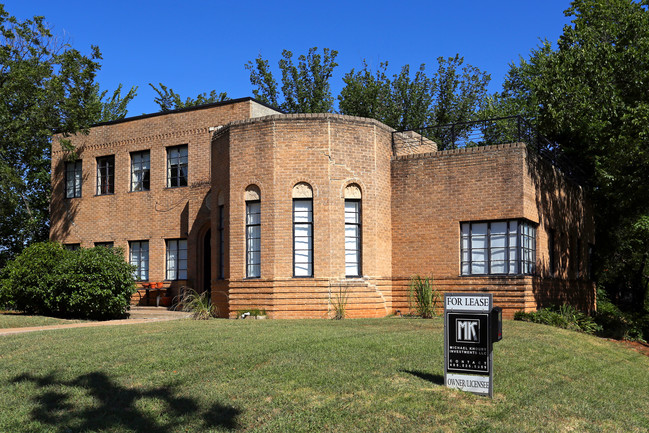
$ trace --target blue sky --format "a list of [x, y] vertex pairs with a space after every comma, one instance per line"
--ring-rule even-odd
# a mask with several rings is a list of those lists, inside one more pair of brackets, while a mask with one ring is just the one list
[[491, 74], [492, 80], [490, 91], [498, 91], [507, 72], [509, 63], [529, 54], [542, 38], [555, 42], [568, 22], [562, 12], [570, 5], [568, 0], [471, 1], [384, 1], [360, 2], [335, 0], [324, 2], [294, 1], [213, 1], [201, 0], [167, 1], [19, 0], [4, 1], [6, 11], [22, 20], [42, 14], [53, 27], [54, 33], [68, 40], [73, 47], [88, 54], [90, 45], [98, 45], [103, 55], [102, 69], [97, 78], [102, 88], [111, 91], [121, 82], [127, 88], [138, 85], [138, 95], [129, 107], [129, 116], [159, 111], [153, 100], [156, 94], [147, 84], [163, 82], [184, 97], [212, 90], [225, 91], [233, 98], [252, 96], [252, 87], [244, 64], [262, 54], [275, 68], [284, 48], [297, 54], [307, 53], [309, 47], [338, 49], [338, 67], [331, 82], [334, 95], [343, 87], [342, 76], [351, 69], [361, 67], [364, 58], [373, 68], [383, 61], [389, 61], [389, 73], [394, 74], [404, 64], [418, 65], [424, 62], [432, 74], [438, 56], [450, 57], [458, 53], [469, 63]]

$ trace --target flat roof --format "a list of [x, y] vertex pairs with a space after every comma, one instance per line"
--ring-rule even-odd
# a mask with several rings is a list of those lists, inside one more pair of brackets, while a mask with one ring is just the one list
[[284, 114], [284, 112], [273, 106], [257, 100], [251, 97], [245, 97], [243, 98], [231, 99], [224, 101], [205, 104], [166, 111], [162, 111], [154, 113], [138, 115], [138, 116], [127, 117], [111, 121], [101, 122], [91, 125], [91, 127], [109, 125], [111, 125], [131, 121], [154, 117], [163, 115], [179, 113], [192, 111], [239, 103], [251, 101], [276, 111], [279, 113]]

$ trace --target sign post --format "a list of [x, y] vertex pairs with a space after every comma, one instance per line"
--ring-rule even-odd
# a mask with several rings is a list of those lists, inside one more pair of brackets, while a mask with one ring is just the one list
[[482, 395], [493, 396], [493, 362], [492, 345], [494, 341], [499, 341], [501, 337], [501, 312], [499, 307], [493, 307], [493, 298], [491, 294], [449, 293], [444, 295], [444, 317], [445, 363], [444, 374], [446, 386]]

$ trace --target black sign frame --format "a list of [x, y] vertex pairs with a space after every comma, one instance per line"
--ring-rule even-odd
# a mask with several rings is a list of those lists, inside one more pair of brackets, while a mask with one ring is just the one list
[[[493, 350], [491, 312], [493, 308], [493, 295], [480, 293], [446, 293], [444, 297], [444, 377], [445, 385], [481, 395], [493, 396]], [[483, 381], [488, 380], [488, 388]], [[466, 386], [456, 385], [464, 382]]]

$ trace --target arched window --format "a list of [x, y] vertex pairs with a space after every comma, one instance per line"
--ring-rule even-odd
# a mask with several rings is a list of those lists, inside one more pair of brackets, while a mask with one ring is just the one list
[[361, 208], [361, 191], [358, 185], [351, 184], [346, 187], [344, 192], [345, 204], [345, 275], [348, 277], [360, 277], [362, 273], [361, 265], [362, 253]]
[[292, 192], [293, 204], [293, 273], [294, 277], [313, 277], [313, 190], [309, 184], [301, 182], [295, 185]]
[[246, 278], [259, 278], [261, 274], [261, 196], [259, 188], [255, 185], [251, 185], [246, 188], [245, 194], [246, 212]]

